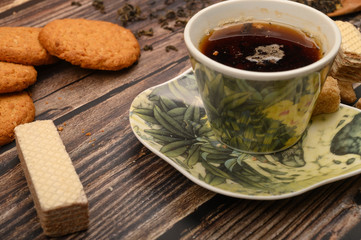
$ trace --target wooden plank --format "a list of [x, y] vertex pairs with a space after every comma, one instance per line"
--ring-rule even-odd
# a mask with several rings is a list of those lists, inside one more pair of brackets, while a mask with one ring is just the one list
[[25, 3], [29, 1], [30, 0], [4, 0], [0, 1], [0, 13], [8, 10], [12, 8], [16, 8], [15, 7]]
[[[154, 51], [143, 51], [138, 64], [122, 71], [111, 72], [82, 69], [62, 61], [56, 64], [37, 68], [39, 74], [37, 83], [30, 88], [35, 103], [37, 119], [53, 119], [58, 127], [64, 127], [60, 134], [83, 184], [90, 203], [90, 230], [63, 237], [63, 239], [157, 239], [271, 239], [323, 239], [340, 238], [361, 220], [360, 203], [357, 198], [360, 194], [360, 176], [330, 184], [296, 197], [277, 201], [253, 201], [232, 198], [216, 194], [194, 184], [164, 161], [152, 153], [139, 142], [131, 131], [128, 118], [130, 104], [139, 93], [150, 87], [164, 82], [178, 75], [190, 67], [182, 36], [182, 27], [173, 32], [162, 28], [156, 18], [132, 23], [127, 26], [134, 32], [152, 28], [155, 34], [151, 37], [141, 36], [139, 40], [141, 46], [152, 45]], [[0, 148], [0, 235], [7, 239], [46, 239], [40, 227], [29, 191], [15, 151], [15, 143]], [[81, 6], [71, 5], [71, 1], [51, 0], [24, 2], [0, 12], [0, 26], [42, 26], [54, 19], [66, 17], [80, 17], [104, 20], [120, 23], [116, 11], [130, 1], [105, 1], [105, 15], [91, 6], [91, 1], [79, 1]], [[184, 7], [187, 1], [175, 0], [168, 3], [139, 0], [130, 2], [139, 6], [146, 15], [152, 12], [164, 15], [171, 9], [175, 11], [180, 7]], [[178, 51], [165, 52], [167, 45], [175, 45]], [[209, 1], [197, 1], [201, 4]]]

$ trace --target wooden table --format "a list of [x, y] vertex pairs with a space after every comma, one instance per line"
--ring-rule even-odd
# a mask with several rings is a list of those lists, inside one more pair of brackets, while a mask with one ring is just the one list
[[[142, 0], [126, 1], [104, 1], [104, 10], [99, 8], [100, 1], [80, 0], [76, 2], [60, 0], [36, 1], [25, 1], [6, 0], [0, 2], [0, 26], [32, 26], [41, 27], [52, 20], [62, 18], [82, 18], [102, 20], [122, 24], [117, 11], [127, 4], [138, 6], [144, 19], [126, 23], [126, 27], [136, 33], [153, 31], [153, 36], [139, 35], [138, 39], [142, 48], [151, 46], [153, 50], [143, 50], [139, 62], [128, 69], [114, 72], [86, 70], [62, 61], [53, 65], [38, 67], [38, 81], [30, 89], [36, 108], [36, 119], [50, 119], [63, 129], [60, 134], [82, 182], [89, 201], [90, 225], [89, 230], [65, 236], [64, 239], [250, 239], [340, 239], [359, 239], [361, 235], [361, 175], [323, 186], [295, 197], [276, 201], [256, 201], [233, 198], [214, 193], [195, 184], [145, 147], [137, 140], [130, 127], [128, 116], [131, 102], [143, 90], [166, 81], [185, 71], [191, 66], [183, 40], [183, 26], [174, 26], [175, 22], [168, 13], [173, 13], [183, 9], [187, 18], [202, 7], [218, 1], [146, 1]], [[0, 239], [47, 239], [40, 226], [34, 206], [15, 148], [15, 142], [0, 148]], [[342, 18], [360, 26], [361, 14], [353, 14]], [[159, 18], [168, 16], [168, 25], [161, 24]], [[98, 2], [98, 8], [91, 5]], [[192, 11], [185, 6], [191, 6]]]

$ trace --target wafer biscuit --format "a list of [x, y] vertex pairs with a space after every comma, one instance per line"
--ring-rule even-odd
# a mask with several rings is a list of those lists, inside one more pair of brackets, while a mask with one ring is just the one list
[[49, 236], [60, 236], [86, 229], [89, 223], [88, 202], [82, 185], [63, 143], [55, 126], [51, 120], [43, 120], [17, 126], [15, 129], [16, 143], [18, 153], [36, 209], [40, 222], [45, 234]]
[[350, 56], [353, 56], [357, 58], [357, 59], [361, 59], [361, 44], [360, 40], [361, 38], [361, 34], [359, 30], [352, 24], [349, 22], [339, 21], [335, 21], [335, 23], [341, 32], [342, 38], [341, 48], [344, 54], [350, 54]]
[[14, 140], [14, 128], [18, 125], [25, 123], [32, 122], [35, 117], [35, 107], [31, 98], [27, 92], [23, 91], [21, 92], [12, 93], [6, 94], [0, 94], [0, 146], [10, 143]]
[[51, 22], [44, 26], [39, 35], [39, 41], [51, 54], [80, 67], [85, 68], [104, 70], [119, 70], [130, 66], [137, 61], [140, 55], [140, 47], [137, 40], [131, 31], [120, 26], [109, 22], [83, 19], [59, 19]]
[[340, 91], [339, 89], [337, 80], [333, 78], [330, 76], [328, 76], [324, 84], [317, 100], [316, 103], [315, 107], [313, 111], [313, 116], [316, 115], [324, 113], [331, 113], [335, 112], [339, 109], [340, 101]]
[[9, 62], [27, 65], [31, 65], [35, 66], [40, 65], [55, 63], [58, 59], [50, 54], [43, 48], [38, 39], [39, 33], [41, 29], [34, 27], [0, 27], [0, 61], [4, 61]]
[[339, 21], [335, 21], [336, 24], [341, 32], [342, 40], [339, 52], [335, 59], [334, 63], [331, 69], [330, 74], [335, 78], [342, 81], [353, 82], [361, 82], [361, 70], [360, 72], [361, 64], [361, 34], [359, 30], [355, 26], [348, 22]]
[[33, 66], [28, 66], [24, 65], [5, 62], [0, 62], [0, 93], [8, 93], [20, 91], [25, 89], [36, 82], [37, 76], [37, 72]]

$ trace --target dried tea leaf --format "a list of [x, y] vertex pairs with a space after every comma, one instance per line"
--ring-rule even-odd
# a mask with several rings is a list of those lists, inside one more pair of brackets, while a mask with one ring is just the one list
[[166, 52], [173, 51], [178, 51], [178, 50], [175, 46], [171, 45], [167, 45], [169, 46], [166, 46]]
[[143, 48], [144, 51], [152, 51], [153, 50], [153, 46], [151, 45], [145, 45]]
[[93, 5], [95, 9], [100, 11], [101, 13], [105, 13], [105, 8], [103, 0], [93, 0], [92, 5], [92, 7]]
[[153, 29], [151, 28], [148, 30], [141, 30], [136, 33], [137, 38], [138, 37], [145, 36], [153, 36], [154, 34]]
[[188, 21], [186, 20], [179, 19], [177, 20], [176, 21], [174, 26], [177, 27], [185, 27]]
[[76, 1], [72, 1], [71, 4], [71, 6], [82, 6], [82, 4], [80, 2]]
[[176, 19], [177, 15], [175, 11], [171, 10], [169, 10], [166, 14], [166, 19], [171, 20], [172, 20]]

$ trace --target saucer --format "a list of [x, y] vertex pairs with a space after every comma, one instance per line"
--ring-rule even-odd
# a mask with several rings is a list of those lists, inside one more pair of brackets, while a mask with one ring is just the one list
[[186, 177], [198, 185], [220, 194], [238, 198], [261, 200], [272, 200], [292, 197], [326, 184], [353, 176], [361, 173], [361, 110], [342, 104], [337, 112], [330, 114], [324, 114], [313, 117], [302, 139], [293, 147], [281, 152], [265, 155], [256, 155], [243, 153], [229, 148], [217, 140], [210, 128], [197, 88], [197, 84], [191, 68], [184, 73], [165, 83], [148, 89], [139, 94], [132, 103], [130, 110], [130, 125], [135, 135], [141, 143], [180, 172]]

